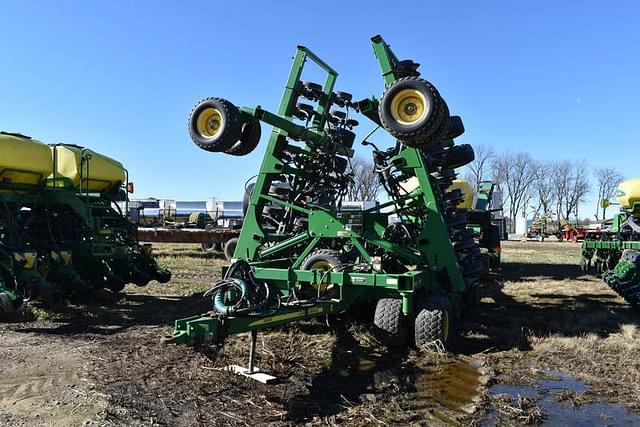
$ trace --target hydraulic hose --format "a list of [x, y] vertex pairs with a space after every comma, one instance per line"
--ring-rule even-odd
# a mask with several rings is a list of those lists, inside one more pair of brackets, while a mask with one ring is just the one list
[[231, 265], [224, 278], [216, 283], [210, 290], [205, 293], [204, 297], [212, 297], [214, 311], [226, 316], [235, 315], [251, 315], [262, 316], [269, 315], [278, 310], [281, 304], [280, 298], [266, 282], [257, 282], [254, 278], [249, 264], [245, 260], [240, 260]]
[[[236, 278], [231, 278], [218, 283], [216, 286], [217, 289], [213, 297], [215, 311], [228, 316], [235, 314], [242, 309], [242, 307], [247, 299], [249, 291], [247, 284], [243, 280]], [[235, 292], [233, 291], [240, 293], [235, 302], [230, 302], [226, 301], [227, 292]]]

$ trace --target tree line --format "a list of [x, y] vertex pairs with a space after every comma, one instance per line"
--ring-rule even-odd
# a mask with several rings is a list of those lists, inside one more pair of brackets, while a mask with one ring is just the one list
[[614, 197], [617, 186], [623, 179], [622, 174], [614, 168], [608, 167], [592, 168], [584, 159], [580, 160], [567, 159], [548, 161], [535, 160], [528, 152], [507, 152], [497, 153], [489, 146], [480, 145], [475, 147], [475, 160], [468, 165], [465, 179], [477, 187], [481, 181], [492, 180], [503, 194], [505, 211], [513, 227], [518, 217], [539, 217], [551, 212], [558, 221], [579, 218], [579, 209], [592, 192], [591, 177], [595, 178], [597, 186], [597, 197], [594, 216], [596, 220], [606, 219], [606, 207], [599, 204], [599, 200]]

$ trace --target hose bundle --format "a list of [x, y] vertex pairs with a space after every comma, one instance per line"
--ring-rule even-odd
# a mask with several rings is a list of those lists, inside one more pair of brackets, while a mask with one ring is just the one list
[[269, 284], [263, 281], [256, 281], [252, 273], [250, 265], [244, 260], [238, 260], [230, 266], [224, 278], [216, 282], [210, 290], [203, 296], [212, 298], [214, 311], [226, 316], [237, 315], [269, 315], [276, 311], [280, 308], [280, 297]]

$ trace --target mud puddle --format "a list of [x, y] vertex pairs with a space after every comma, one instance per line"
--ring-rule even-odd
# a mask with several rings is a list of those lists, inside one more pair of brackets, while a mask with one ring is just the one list
[[478, 361], [468, 358], [454, 358], [446, 356], [438, 357], [434, 360], [421, 360], [419, 356], [410, 359], [409, 366], [400, 369], [381, 359], [369, 358], [359, 360], [356, 371], [360, 375], [371, 379], [371, 383], [367, 392], [360, 397], [364, 400], [376, 401], [376, 396], [389, 395], [389, 389], [393, 388], [398, 397], [397, 403], [407, 417], [406, 421], [418, 422], [423, 421], [438, 421], [448, 424], [456, 425], [467, 416], [475, 412], [489, 379]]
[[589, 394], [591, 387], [587, 384], [572, 377], [565, 372], [553, 370], [542, 370], [537, 371], [539, 378], [533, 384], [525, 385], [496, 384], [490, 387], [489, 392], [493, 407], [482, 425], [493, 425], [503, 422], [516, 422], [549, 425], [610, 426], [631, 425], [638, 425], [640, 421], [640, 415], [633, 413], [621, 405], [605, 402], [594, 401]]

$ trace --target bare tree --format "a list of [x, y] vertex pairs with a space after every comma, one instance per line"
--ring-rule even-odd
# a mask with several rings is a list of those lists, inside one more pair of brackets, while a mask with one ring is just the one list
[[600, 199], [601, 200], [608, 200], [615, 195], [615, 192], [618, 185], [624, 178], [618, 171], [610, 167], [602, 167], [595, 170], [594, 174], [597, 180], [598, 186], [598, 197], [595, 216], [596, 220], [600, 220], [599, 215], [600, 208], [602, 209], [602, 220], [606, 219], [606, 206], [600, 207]]
[[467, 170], [465, 174], [465, 179], [472, 185], [474, 189], [478, 188], [481, 182], [489, 179], [491, 175], [490, 171], [491, 163], [495, 156], [495, 154], [492, 147], [484, 145], [479, 145], [474, 148], [475, 157], [473, 161], [467, 165]]
[[554, 191], [555, 168], [555, 164], [551, 162], [536, 162], [534, 169], [535, 179], [533, 183], [535, 195], [538, 204], [534, 213], [534, 217], [546, 214], [552, 210], [556, 200], [556, 195]]
[[535, 162], [528, 153], [520, 152], [513, 153], [508, 151], [495, 157], [492, 163], [493, 173], [493, 180], [506, 189], [509, 216], [513, 228], [519, 214], [524, 212], [524, 205], [531, 200], [532, 185], [535, 180]]
[[580, 204], [590, 192], [590, 184], [587, 173], [588, 167], [585, 160], [577, 162], [574, 160], [564, 160], [556, 163], [553, 173], [554, 177], [553, 181], [556, 200], [556, 213], [559, 221], [564, 220], [568, 221], [572, 214], [578, 219], [578, 208]]
[[351, 160], [351, 165], [354, 183], [348, 188], [347, 197], [349, 200], [358, 201], [365, 201], [376, 200], [377, 197], [382, 187], [375, 172], [373, 163], [362, 158], [355, 158]]

